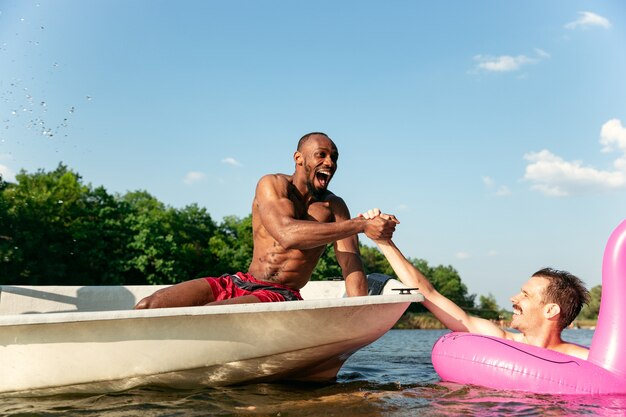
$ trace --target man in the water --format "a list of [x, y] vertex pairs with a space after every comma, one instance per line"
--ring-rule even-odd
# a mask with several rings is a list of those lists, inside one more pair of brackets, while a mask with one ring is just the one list
[[309, 280], [327, 244], [334, 242], [335, 255], [342, 271], [348, 296], [367, 295], [367, 284], [359, 251], [357, 233], [365, 233], [370, 239], [390, 239], [395, 229], [395, 218], [378, 217], [370, 219], [360, 217], [351, 219], [348, 208], [343, 200], [328, 190], [328, 186], [337, 168], [338, 150], [333, 141], [325, 133], [313, 132], [302, 137], [294, 154], [295, 170], [294, 175], [272, 174], [263, 176], [258, 182], [252, 206], [253, 256], [247, 272], [186, 281], [158, 291], [142, 300], [136, 305], [137, 309], [278, 301], [301, 299], [299, 291]]
[[[407, 260], [390, 238], [373, 239], [387, 259], [400, 280], [407, 286], [418, 288], [425, 298], [423, 305], [451, 331], [467, 332], [499, 337], [549, 349], [584, 359], [588, 358], [588, 349], [562, 340], [561, 333], [579, 314], [583, 306], [589, 299], [589, 293], [580, 279], [568, 272], [547, 268], [538, 271], [521, 287], [521, 292], [511, 298], [513, 313], [511, 328], [519, 330], [519, 333], [510, 332], [488, 320], [470, 315], [455, 303], [438, 292], [421, 272]], [[379, 209], [373, 209], [359, 216], [369, 219], [380, 217], [396, 220], [395, 218], [381, 213]]]

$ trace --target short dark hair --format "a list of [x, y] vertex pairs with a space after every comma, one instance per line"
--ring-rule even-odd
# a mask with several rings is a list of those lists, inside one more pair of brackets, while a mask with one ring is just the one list
[[299, 140], [297, 148], [297, 151], [301, 151], [306, 142], [313, 136], [316, 135], [320, 135], [330, 139], [330, 138], [327, 134], [320, 132], [312, 132], [305, 135]]
[[589, 292], [580, 278], [566, 271], [549, 268], [544, 268], [531, 275], [534, 277], [541, 277], [546, 278], [549, 282], [544, 292], [543, 298], [545, 303], [554, 303], [560, 306], [560, 312], [559, 323], [561, 330], [570, 325], [579, 314], [584, 304], [589, 303]]

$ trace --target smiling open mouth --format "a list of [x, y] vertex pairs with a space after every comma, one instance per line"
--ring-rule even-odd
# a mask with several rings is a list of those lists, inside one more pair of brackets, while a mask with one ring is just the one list
[[331, 175], [330, 171], [326, 170], [321, 170], [316, 173], [316, 178], [319, 183], [321, 187], [325, 188], [327, 187], [329, 182], [330, 182]]

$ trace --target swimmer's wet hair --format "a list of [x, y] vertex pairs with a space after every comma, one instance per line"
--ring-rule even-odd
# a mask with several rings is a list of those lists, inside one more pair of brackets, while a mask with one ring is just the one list
[[559, 324], [563, 330], [573, 322], [580, 312], [584, 304], [589, 303], [589, 292], [580, 278], [568, 272], [551, 268], [543, 268], [531, 276], [536, 277], [542, 277], [548, 279], [549, 283], [544, 292], [543, 298], [545, 303], [554, 303], [560, 306], [560, 310]]

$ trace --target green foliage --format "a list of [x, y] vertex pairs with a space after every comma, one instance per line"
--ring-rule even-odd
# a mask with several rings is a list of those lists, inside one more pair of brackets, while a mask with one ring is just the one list
[[174, 282], [174, 265], [175, 261], [173, 257], [177, 250], [171, 231], [169, 214], [164, 205], [145, 191], [138, 191], [124, 195], [123, 200], [132, 208], [125, 220], [130, 233], [130, 240], [128, 246], [130, 258], [126, 261], [127, 271], [131, 276], [143, 276], [149, 284], [162, 284]]
[[[0, 282], [5, 283], [36, 284], [49, 284], [85, 282], [91, 284], [101, 284], [105, 269], [98, 269], [98, 258], [109, 252], [107, 247], [97, 247], [99, 243], [99, 211], [106, 210], [108, 203], [113, 203], [101, 189], [95, 192], [90, 187], [83, 184], [81, 177], [60, 163], [56, 170], [48, 173], [41, 170], [29, 175], [22, 171], [16, 178], [19, 185], [9, 184], [3, 188], [3, 217], [6, 222], [0, 242]], [[100, 254], [92, 260], [95, 246]], [[90, 274], [84, 275], [86, 265]]]
[[[460, 306], [466, 309], [475, 310], [475, 294], [468, 294], [468, 290], [458, 273], [452, 266], [442, 266], [430, 267], [424, 259], [409, 258], [409, 260], [433, 285], [440, 293], [452, 300]], [[378, 272], [395, 277], [395, 273], [382, 253], [376, 248], [365, 246], [360, 246], [361, 255], [366, 273]], [[420, 304], [412, 304], [409, 308], [409, 312], [422, 313], [426, 313], [427, 309]], [[493, 301], [497, 312], [497, 305], [495, 305], [495, 298]]]
[[326, 280], [330, 278], [337, 277], [342, 277], [342, 271], [337, 261], [333, 244], [328, 244], [311, 276], [311, 280]]
[[469, 295], [467, 288], [462, 282], [458, 272], [451, 266], [441, 266], [441, 265], [434, 268], [430, 268], [426, 276], [437, 290], [461, 307], [464, 308], [474, 308], [475, 304], [474, 305], [475, 294]]
[[[441, 294], [453, 301], [462, 308], [471, 310], [475, 308], [475, 294], [468, 294], [468, 290], [457, 271], [451, 266], [445, 266], [441, 265], [434, 267], [429, 266], [426, 260], [420, 259], [409, 258], [409, 260], [432, 284], [434, 288], [438, 290]], [[422, 313], [427, 312], [427, 309], [420, 304], [412, 304], [408, 311]]]
[[240, 219], [234, 216], [227, 216], [219, 226], [215, 235], [210, 238], [210, 252], [214, 260], [212, 267], [206, 270], [207, 276], [218, 276], [224, 273], [231, 273], [239, 271], [247, 271], [252, 258], [253, 248], [253, 242], [252, 223], [251, 214], [244, 219]]
[[487, 319], [493, 320], [497, 320], [501, 317], [500, 309], [494, 296], [491, 293], [486, 296], [482, 295], [479, 298], [479, 304], [477, 308], [470, 312], [475, 315]]
[[411, 312], [407, 312], [402, 316], [394, 326], [395, 329], [444, 329], [446, 328], [432, 313], [428, 312], [417, 313]]
[[[121, 196], [109, 194], [103, 187], [94, 188], [89, 184], [84, 184], [80, 175], [60, 163], [55, 170], [48, 172], [41, 170], [31, 174], [21, 171], [16, 177], [17, 183], [7, 183], [0, 178], [0, 284], [37, 285], [79, 285], [168, 284], [204, 276], [213, 276], [247, 270], [252, 258], [253, 248], [252, 220], [250, 215], [242, 219], [232, 216], [225, 217], [218, 226], [206, 210], [194, 204], [180, 209], [166, 206], [146, 191], [133, 191]], [[469, 294], [457, 271], [451, 266], [430, 267], [424, 259], [409, 259], [441, 293], [465, 309], [475, 309], [475, 295]], [[376, 272], [393, 276], [394, 272], [380, 251], [373, 247], [359, 246], [366, 274]], [[318, 280], [342, 276], [332, 245], [328, 245], [312, 275], [312, 279]], [[494, 296], [481, 297], [477, 312], [492, 315], [498, 311]], [[600, 289], [592, 289], [592, 302], [582, 313], [592, 316], [597, 313]], [[415, 304], [410, 308], [415, 311], [425, 311], [421, 305]]]
[[373, 272], [381, 273], [386, 275], [393, 276], [394, 272], [389, 263], [381, 252], [377, 248], [366, 246], [360, 246], [360, 251], [366, 273], [375, 273]]
[[125, 194], [121, 199], [129, 205], [130, 211], [125, 221], [130, 232], [129, 255], [126, 264], [127, 281], [139, 283], [144, 280], [151, 284], [171, 284], [202, 276], [206, 276], [213, 272], [216, 259], [210, 247], [210, 239], [216, 233], [217, 227], [206, 210], [194, 204], [181, 209], [168, 208], [144, 190]]
[[223, 273], [215, 270], [215, 266], [218, 262], [211, 249], [210, 239], [217, 231], [217, 226], [205, 208], [200, 208], [195, 203], [180, 210], [169, 210], [171, 218], [170, 224], [173, 240], [176, 245], [176, 253], [174, 257], [176, 261], [174, 282], [205, 276], [214, 276]]
[[590, 299], [588, 304], [584, 306], [577, 318], [582, 319], [590, 320], [597, 319], [599, 313], [601, 298], [601, 294], [602, 286], [598, 285], [590, 289]]
[[2, 227], [0, 237], [0, 284], [43, 285], [160, 284], [185, 280], [210, 270], [214, 260], [209, 249], [209, 239], [217, 228], [206, 210], [193, 205], [180, 210], [166, 207], [145, 191], [127, 193], [124, 197], [110, 195], [101, 187], [95, 189], [82, 183], [82, 178], [61, 163], [54, 171], [46, 172], [40, 170], [33, 174], [22, 172], [17, 176], [17, 184], [0, 183], [0, 223]]
[[[367, 274], [375, 272], [393, 276], [393, 270], [382, 253], [377, 248], [366, 246], [359, 244], [359, 248], [365, 272]], [[342, 277], [342, 271], [336, 259], [333, 245], [329, 244], [320, 259], [312, 275], [312, 280], [325, 280], [334, 277]]]

